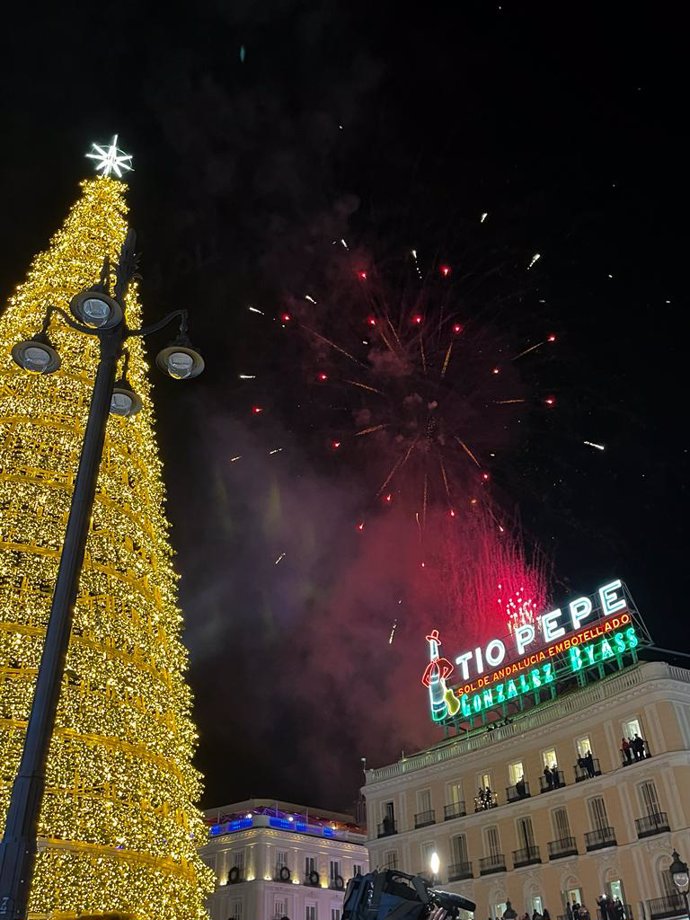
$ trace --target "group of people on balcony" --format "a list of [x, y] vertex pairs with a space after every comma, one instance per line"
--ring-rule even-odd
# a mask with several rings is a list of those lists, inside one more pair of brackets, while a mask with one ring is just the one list
[[591, 750], [588, 750], [586, 754], [578, 757], [577, 764], [581, 771], [586, 774], [588, 778], [593, 778], [596, 774], [593, 756]]
[[547, 764], [543, 771], [546, 785], [549, 790], [557, 788], [561, 786], [557, 764], [554, 763], [551, 769]]
[[[529, 912], [525, 912], [520, 918], [520, 920], [551, 920], [549, 912], [545, 907], [542, 913], [535, 909], [530, 917]], [[507, 900], [505, 909], [503, 912], [501, 920], [517, 920], [518, 915], [512, 906], [511, 902]]]
[[625, 909], [623, 904], [619, 898], [613, 899], [609, 896], [605, 895], [597, 898], [597, 902], [601, 920], [624, 920], [625, 916]]
[[474, 801], [475, 807], [475, 812], [489, 809], [497, 806], [498, 804], [496, 795], [492, 791], [489, 786], [482, 788], [480, 787]]
[[583, 905], [576, 901], [566, 904], [566, 912], [567, 920], [590, 920], [590, 914], [588, 909]]
[[620, 751], [623, 758], [624, 765], [644, 759], [649, 756], [649, 752], [646, 747], [646, 742], [637, 732], [632, 739], [623, 737]]

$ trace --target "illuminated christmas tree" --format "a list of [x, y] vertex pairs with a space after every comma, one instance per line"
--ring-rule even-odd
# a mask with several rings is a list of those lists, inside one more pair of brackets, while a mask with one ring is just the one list
[[[191, 763], [197, 737], [190, 718], [191, 696], [185, 678], [188, 657], [180, 639], [182, 625], [164, 507], [164, 486], [155, 439], [150, 387], [141, 339], [128, 339], [128, 378], [143, 401], [143, 410], [133, 418], [110, 417], [47, 773], [47, 783], [39, 827], [39, 852], [31, 895], [31, 917], [74, 917], [80, 914], [118, 911], [141, 920], [194, 920], [206, 916], [202, 903], [214, 882], [195, 852], [204, 837], [204, 825], [194, 803], [200, 795], [200, 778]], [[114, 265], [126, 234], [125, 183], [105, 175], [82, 183], [82, 194], [47, 250], [36, 257], [25, 282], [16, 290], [0, 320], [0, 819], [3, 823], [21, 755], [98, 357], [97, 339], [72, 330], [56, 316], [48, 332], [61, 357], [61, 369], [48, 376], [27, 373], [11, 361], [12, 345], [37, 333], [49, 304], [67, 309], [72, 296], [98, 281], [106, 255]], [[130, 287], [125, 306], [129, 328], [140, 326], [141, 314], [135, 287]]]

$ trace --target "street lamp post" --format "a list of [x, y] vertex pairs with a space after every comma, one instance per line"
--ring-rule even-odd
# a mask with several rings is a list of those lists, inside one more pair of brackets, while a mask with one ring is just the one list
[[669, 869], [672, 879], [678, 890], [683, 895], [686, 916], [688, 916], [688, 889], [690, 885], [690, 876], [687, 863], [683, 862], [680, 858], [678, 852], [674, 849], [672, 856], [672, 862]]
[[126, 381], [127, 352], [123, 377], [116, 382], [116, 372], [126, 339], [133, 336], [141, 337], [160, 330], [176, 319], [180, 319], [180, 334], [173, 344], [158, 354], [157, 365], [177, 379], [193, 378], [203, 371], [204, 361], [187, 338], [187, 311], [175, 311], [158, 322], [137, 330], [127, 329], [124, 312], [124, 295], [135, 268], [134, 233], [130, 231], [122, 248], [113, 297], [108, 292], [108, 264], [106, 260], [99, 285], [74, 297], [70, 305], [75, 320], [59, 308], [49, 307], [42, 329], [31, 339], [16, 345], [12, 351], [13, 359], [24, 369], [43, 374], [52, 373], [60, 367], [60, 357], [46, 334], [52, 316], [58, 314], [73, 330], [98, 337], [100, 354], [46, 633], [20, 765], [12, 790], [0, 852], [0, 919], [5, 920], [26, 920], [30, 888], [36, 859], [38, 822], [44, 793], [47, 756], [54, 729], [80, 576], [93, 506], [109, 413], [127, 416], [135, 414], [141, 407], [141, 401]]

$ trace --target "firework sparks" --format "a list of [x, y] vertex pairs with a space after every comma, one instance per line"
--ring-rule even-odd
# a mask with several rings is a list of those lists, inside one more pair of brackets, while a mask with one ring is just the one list
[[287, 553], [283, 552], [279, 554], [274, 563], [274, 565], [278, 565], [285, 557]]
[[317, 301], [310, 295], [309, 294], [305, 295], [305, 300], [306, 300], [315, 305], [316, 305]]
[[389, 645], [392, 645], [395, 636], [396, 628], [397, 630], [398, 621], [396, 618], [393, 623], [388, 642]]
[[240, 380], [252, 380], [256, 379], [256, 375], [239, 374], [238, 376]]
[[605, 451], [605, 445], [594, 442], [589, 441], [584, 439], [583, 444], [584, 444], [600, 451]]
[[264, 316], [265, 314], [264, 312], [257, 308], [249, 305], [248, 310], [251, 312]]
[[533, 255], [529, 264], [527, 267], [527, 270], [530, 270], [536, 263], [541, 257], [541, 254], [537, 252]]
[[488, 212], [483, 212], [480, 218], [480, 223], [484, 223], [488, 216]]

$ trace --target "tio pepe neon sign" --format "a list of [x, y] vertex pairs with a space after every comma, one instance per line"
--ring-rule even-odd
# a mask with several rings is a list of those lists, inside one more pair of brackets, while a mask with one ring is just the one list
[[429, 661], [421, 681], [428, 690], [432, 719], [439, 722], [457, 715], [468, 717], [527, 693], [537, 691], [555, 682], [554, 656], [567, 655], [565, 667], [570, 674], [631, 651], [640, 643], [627, 611], [621, 580], [615, 580], [597, 589], [598, 604], [596, 609], [590, 597], [578, 597], [565, 607], [552, 610], [538, 618], [540, 632], [534, 624], [525, 624], [516, 628], [508, 640], [492, 639], [484, 646], [458, 655], [454, 661], [459, 667], [459, 676], [467, 683], [459, 689], [449, 688], [448, 683], [455, 669], [453, 663], [440, 655], [440, 640], [438, 631], [434, 630], [426, 637], [429, 647]]

